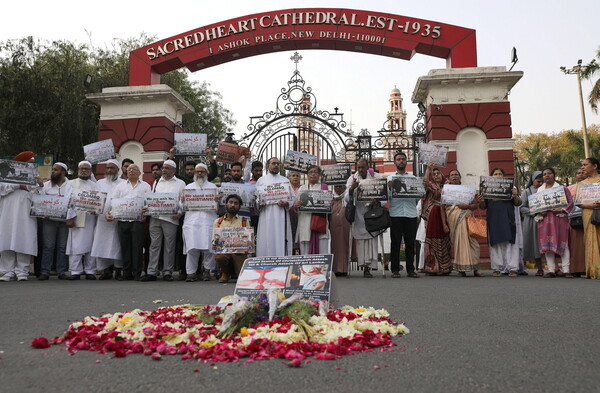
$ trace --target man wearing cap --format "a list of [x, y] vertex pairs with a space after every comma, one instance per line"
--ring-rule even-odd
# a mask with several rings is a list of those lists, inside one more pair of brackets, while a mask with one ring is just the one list
[[[96, 269], [103, 272], [99, 279], [106, 280], [113, 277], [113, 269], [116, 269], [115, 274], [115, 278], [120, 277], [123, 264], [121, 256], [121, 249], [118, 236], [117, 222], [113, 221], [111, 222], [107, 221], [104, 215], [100, 215], [97, 220], [91, 252], [91, 256], [96, 258]], [[114, 190], [118, 185], [126, 182], [121, 177], [119, 162], [114, 159], [106, 161], [105, 178], [96, 182], [96, 190], [107, 193], [104, 213], [106, 213], [110, 205], [110, 201]]]
[[[68, 229], [65, 222], [46, 218], [42, 220], [42, 226], [43, 248], [41, 266], [41, 273], [37, 280], [48, 280], [55, 253], [56, 251], [56, 267], [59, 279], [68, 279], [66, 272], [69, 266], [67, 257], [65, 253], [68, 235]], [[41, 194], [69, 198], [72, 191], [72, 185], [67, 178], [68, 166], [61, 162], [57, 162], [52, 167], [50, 180], [44, 183]]]
[[[163, 268], [163, 280], [168, 281], [173, 281], [172, 275], [174, 268], [176, 237], [177, 229], [181, 215], [179, 213], [175, 215], [151, 217], [149, 229], [151, 241], [150, 248], [150, 257], [147, 274], [141, 278], [141, 281], [156, 281], [160, 256], [161, 251], [163, 247], [163, 239], [164, 237]], [[153, 189], [153, 192], [160, 193], [176, 193], [178, 200], [181, 198], [181, 192], [186, 184], [175, 176], [176, 168], [176, 163], [172, 160], [167, 160], [163, 162], [162, 171], [162, 176]]]
[[[37, 237], [37, 219], [29, 216], [29, 210], [31, 203], [31, 192], [38, 188], [34, 186], [29, 186], [5, 183], [0, 183], [0, 229], [0, 276], [0, 281], [9, 281], [13, 280], [24, 281], [28, 279], [30, 262], [33, 255], [37, 255], [38, 250]], [[33, 162], [34, 152], [29, 151], [18, 154], [13, 160], [20, 162]], [[37, 179], [39, 186], [44, 185], [38, 175]]]
[[[216, 209], [212, 211], [186, 211], [183, 227], [184, 252], [187, 256], [186, 261], [187, 282], [192, 282], [198, 279], [196, 272], [198, 268], [198, 260], [201, 253], [203, 256], [204, 273], [203, 278], [206, 282], [210, 280], [210, 270], [214, 270], [216, 266], [214, 255], [211, 251], [211, 244], [213, 223], [217, 217]], [[207, 181], [208, 171], [206, 164], [197, 164], [195, 168], [195, 178], [194, 182], [187, 185], [184, 189], [217, 189], [216, 185]]]

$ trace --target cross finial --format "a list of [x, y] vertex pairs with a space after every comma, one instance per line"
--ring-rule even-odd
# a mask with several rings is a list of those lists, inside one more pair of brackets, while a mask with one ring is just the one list
[[294, 62], [296, 66], [296, 71], [298, 68], [298, 63], [303, 57], [297, 52], [295, 52], [293, 56], [290, 57], [290, 59]]

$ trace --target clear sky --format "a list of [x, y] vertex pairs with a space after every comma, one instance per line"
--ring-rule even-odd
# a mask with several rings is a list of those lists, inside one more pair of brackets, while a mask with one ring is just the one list
[[[563, 74], [558, 67], [575, 65], [580, 58], [586, 64], [593, 58], [600, 44], [598, 30], [599, 0], [585, 0], [575, 3], [552, 0], [508, 0], [497, 2], [476, 0], [382, 1], [331, 0], [327, 1], [254, 1], [240, 0], [218, 1], [179, 0], [173, 2], [108, 0], [80, 3], [61, 0], [49, 1], [34, 0], [30, 2], [11, 1], [4, 5], [0, 34], [0, 41], [28, 36], [53, 40], [61, 39], [110, 47], [112, 39], [138, 36], [142, 32], [163, 39], [206, 25], [258, 12], [291, 8], [332, 7], [369, 10], [420, 18], [475, 29], [477, 33], [478, 66], [510, 66], [510, 54], [513, 46], [517, 48], [519, 61], [513, 70], [524, 71], [524, 77], [513, 89], [510, 96], [514, 133], [549, 132], [581, 128], [576, 76]], [[373, 132], [381, 127], [385, 119], [390, 91], [396, 86], [401, 90], [408, 116], [407, 129], [413, 124], [417, 109], [410, 99], [418, 77], [426, 75], [429, 69], [445, 68], [445, 60], [416, 54], [410, 62], [379, 56], [337, 51], [312, 50], [303, 51], [299, 69], [318, 99], [318, 108], [326, 109], [340, 108], [356, 133], [365, 127]], [[235, 61], [194, 73], [191, 78], [209, 82], [213, 89], [222, 93], [224, 105], [232, 111], [237, 122], [236, 135], [244, 133], [250, 117], [274, 109], [276, 98], [295, 68], [289, 58], [294, 52], [280, 52]], [[586, 103], [587, 124], [600, 124], [600, 114], [593, 114]], [[591, 81], [583, 81], [583, 89], [586, 99], [592, 86]]]

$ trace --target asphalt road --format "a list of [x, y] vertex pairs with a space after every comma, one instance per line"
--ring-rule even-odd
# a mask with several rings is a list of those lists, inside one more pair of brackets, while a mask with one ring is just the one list
[[[214, 282], [172, 282], [60, 281], [53, 277], [50, 281], [0, 282], [0, 392], [160, 392], [164, 391], [255, 392], [587, 392], [600, 391], [600, 281], [584, 279], [544, 279], [532, 276], [513, 278], [431, 277], [392, 279], [362, 279], [355, 273], [353, 277], [337, 279], [337, 305], [370, 306], [388, 309], [393, 319], [405, 321], [412, 333], [394, 341], [399, 345], [394, 352], [363, 353], [333, 361], [314, 361], [299, 368], [289, 368], [280, 360], [210, 365], [191, 360], [182, 361], [179, 356], [165, 356], [161, 362], [139, 355], [116, 358], [91, 352], [79, 352], [72, 356], [57, 346], [44, 350], [30, 348], [31, 340], [44, 332], [48, 337], [60, 336], [70, 322], [91, 315], [188, 303], [216, 303], [221, 296], [232, 294], [234, 285]], [[156, 299], [164, 300], [163, 304], [153, 304]]]

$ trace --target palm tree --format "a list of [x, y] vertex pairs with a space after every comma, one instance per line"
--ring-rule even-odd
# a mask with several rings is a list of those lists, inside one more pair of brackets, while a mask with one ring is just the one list
[[[592, 79], [596, 75], [600, 75], [600, 62], [596, 61], [594, 58], [590, 63], [583, 67], [582, 66], [581, 77], [584, 79]], [[595, 82], [591, 91], [588, 98], [589, 102], [594, 113], [598, 113], [598, 105], [600, 102], [600, 77]], [[600, 59], [600, 49], [597, 50], [596, 56], [599, 61]]]

